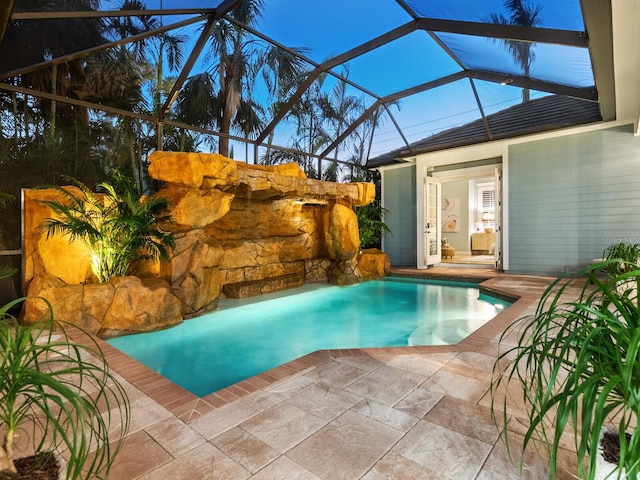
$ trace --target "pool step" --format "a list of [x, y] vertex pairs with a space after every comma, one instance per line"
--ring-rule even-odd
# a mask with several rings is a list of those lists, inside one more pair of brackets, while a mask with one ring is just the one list
[[260, 280], [232, 283], [223, 286], [223, 293], [228, 298], [233, 298], [237, 299], [250, 297], [296, 287], [302, 286], [304, 282], [302, 277], [297, 274], [289, 274], [280, 276], [268, 278]]

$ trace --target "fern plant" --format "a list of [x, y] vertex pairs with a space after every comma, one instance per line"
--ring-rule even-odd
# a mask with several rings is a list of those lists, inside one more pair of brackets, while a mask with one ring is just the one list
[[133, 180], [117, 172], [112, 183], [103, 182], [99, 186], [105, 191], [103, 195], [94, 194], [86, 185], [72, 178], [67, 179], [81, 191], [77, 193], [68, 188], [55, 187], [64, 196], [64, 200], [40, 201], [47, 206], [57, 215], [42, 221], [41, 230], [49, 236], [56, 233], [69, 236], [71, 241], [78, 239], [84, 242], [91, 254], [91, 269], [100, 282], [107, 282], [113, 277], [126, 275], [132, 261], [138, 258], [151, 258], [165, 261], [169, 259], [169, 249], [175, 247], [174, 234], [160, 230], [157, 223], [170, 221], [170, 217], [165, 213], [169, 205], [166, 199], [151, 197], [143, 197], [139, 192]]
[[[524, 436], [523, 450], [539, 441], [546, 449], [550, 460], [549, 479], [554, 478], [562, 434], [567, 430], [573, 433], [578, 460], [578, 478], [594, 479], [600, 437], [603, 427], [612, 425], [620, 445], [617, 478], [635, 478], [640, 472], [640, 429], [636, 426], [640, 407], [640, 311], [637, 297], [617, 288], [621, 282], [640, 282], [640, 270], [636, 269], [612, 277], [600, 275], [601, 270], [607, 271], [619, 260], [609, 260], [586, 269], [582, 278], [557, 279], [544, 293], [533, 316], [518, 320], [502, 334], [501, 343], [516, 331], [517, 344], [500, 355], [495, 365], [492, 386], [492, 412], [496, 421], [501, 410], [505, 426], [510, 412], [506, 397], [501, 405], [496, 392], [514, 382], [521, 387], [529, 426]], [[570, 288], [578, 287], [583, 284], [576, 299], [569, 298]], [[505, 428], [502, 435], [508, 441], [509, 430]], [[505, 370], [501, 369], [505, 362], [510, 364]]]

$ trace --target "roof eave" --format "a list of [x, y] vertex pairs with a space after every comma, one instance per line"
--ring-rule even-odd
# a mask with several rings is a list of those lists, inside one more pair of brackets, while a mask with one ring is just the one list
[[589, 35], [589, 41], [588, 46], [591, 59], [595, 83], [598, 90], [598, 98], [602, 120], [607, 121], [616, 120], [615, 80], [613, 58], [613, 40], [612, 21], [611, 2], [604, 2], [600, 0], [580, 0], [582, 8], [585, 27]]

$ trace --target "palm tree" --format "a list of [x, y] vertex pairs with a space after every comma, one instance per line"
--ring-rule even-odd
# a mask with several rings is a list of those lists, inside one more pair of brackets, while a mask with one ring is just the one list
[[[223, 135], [231, 132], [231, 125], [239, 109], [243, 92], [243, 83], [246, 79], [251, 59], [251, 52], [246, 41], [246, 34], [242, 28], [221, 19], [217, 23], [211, 34], [210, 40], [212, 49], [212, 54], [217, 61], [213, 66], [213, 72], [217, 77], [219, 88], [218, 96], [219, 110], [216, 114], [221, 134], [219, 141], [219, 153], [228, 157], [229, 149], [228, 137]], [[228, 15], [249, 26], [255, 26], [265, 5], [262, 0], [241, 0]]]
[[[344, 79], [339, 79], [328, 93], [324, 90], [327, 74], [320, 76], [304, 93], [285, 118], [295, 126], [295, 134], [291, 137], [290, 147], [301, 152], [308, 152], [312, 154], [319, 154], [355, 120], [360, 117], [364, 109], [363, 99], [349, 94], [347, 83]], [[263, 163], [271, 164], [292, 161], [298, 162], [309, 178], [319, 178], [329, 181], [343, 181], [343, 165], [333, 161], [319, 172], [314, 156], [293, 153], [275, 149], [268, 152], [262, 159]], [[363, 152], [364, 148], [361, 145], [366, 137], [372, 133], [372, 126], [380, 120], [370, 120], [363, 123], [340, 145], [336, 148], [336, 152], [353, 150]], [[346, 66], [342, 77], [348, 78], [349, 71]]]
[[[221, 134], [218, 147], [219, 154], [229, 156], [229, 141], [228, 136], [234, 128], [246, 137], [258, 132], [261, 128], [264, 106], [258, 106], [252, 96], [252, 91], [258, 78], [262, 78], [269, 93], [273, 95], [280, 91], [281, 84], [304, 69], [304, 64], [297, 55], [279, 48], [270, 44], [266, 45], [240, 27], [221, 18], [217, 23], [210, 37], [211, 51], [209, 57], [216, 59], [210, 69], [212, 77], [216, 79], [218, 89], [215, 100], [211, 100], [216, 108], [212, 113]], [[264, 0], [242, 0], [230, 11], [229, 16], [250, 27], [255, 27], [264, 9]], [[306, 50], [301, 48], [296, 50], [300, 54]]]
[[68, 178], [80, 191], [78, 195], [71, 190], [57, 187], [66, 200], [41, 201], [51, 209], [57, 217], [44, 219], [40, 230], [48, 236], [55, 234], [69, 235], [71, 241], [78, 239], [84, 242], [91, 254], [91, 269], [100, 282], [105, 282], [116, 276], [126, 275], [130, 265], [135, 259], [142, 257], [165, 260], [169, 259], [168, 249], [175, 245], [173, 234], [158, 229], [158, 222], [171, 220], [164, 213], [169, 203], [163, 198], [145, 198], [140, 195], [134, 180], [115, 171], [111, 183], [104, 182], [99, 185], [105, 192], [103, 196], [96, 195], [84, 184], [74, 179]]
[[[172, 116], [183, 123], [207, 129], [213, 130], [217, 124], [217, 117], [215, 112], [220, 110], [219, 99], [216, 90], [216, 86], [215, 79], [210, 73], [206, 71], [188, 78], [177, 97], [173, 111]], [[185, 151], [185, 144], [187, 137], [187, 132], [181, 128], [180, 151]]]
[[2, 208], [6, 206], [15, 201], [15, 196], [12, 195], [8, 193], [4, 192], [0, 190], [0, 208]]
[[[489, 21], [496, 24], [518, 26], [533, 27], [542, 26], [541, 16], [542, 6], [538, 4], [530, 4], [529, 0], [504, 0], [505, 9], [510, 13], [507, 17], [500, 13], [494, 13], [489, 16]], [[529, 78], [531, 65], [535, 58], [534, 46], [532, 43], [512, 40], [500, 40], [511, 54], [517, 64], [522, 68], [524, 76]], [[523, 89], [523, 102], [530, 101], [530, 93], [529, 89]]]

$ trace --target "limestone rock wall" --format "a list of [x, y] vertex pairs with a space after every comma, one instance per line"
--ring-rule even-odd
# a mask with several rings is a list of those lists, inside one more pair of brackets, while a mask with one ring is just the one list
[[171, 291], [168, 284], [157, 278], [141, 279], [129, 276], [114, 278], [107, 283], [67, 284], [47, 273], [36, 277], [30, 286], [30, 291], [38, 294], [30, 294], [24, 306], [23, 318], [28, 323], [51, 317], [80, 327], [89, 332], [106, 338], [126, 334], [151, 331], [174, 326], [182, 322], [181, 302]]
[[[133, 271], [136, 275], [154, 277], [168, 286], [168, 291], [178, 302], [182, 317], [195, 316], [215, 309], [222, 290], [229, 295], [251, 295], [306, 282], [329, 281], [340, 285], [382, 276], [388, 272], [388, 262], [367, 260], [360, 268], [358, 224], [352, 207], [371, 203], [375, 194], [375, 185], [366, 183], [340, 184], [308, 179], [297, 164], [270, 166], [249, 165], [214, 154], [155, 152], [150, 158], [149, 174], [164, 185], [155, 195], [169, 199], [172, 221], [160, 227], [175, 234], [176, 244], [170, 261], [159, 265], [138, 264]], [[29, 295], [72, 296], [55, 290], [95, 280], [90, 273], [88, 255], [80, 242], [69, 243], [68, 238], [44, 238], [36, 227], [52, 212], [36, 201], [58, 195], [54, 190], [25, 190], [25, 290]], [[68, 308], [58, 310], [90, 330], [107, 336], [131, 331], [126, 325], [118, 325], [104, 315], [90, 314], [84, 301], [84, 321], [73, 316]], [[154, 322], [137, 315], [126, 317], [133, 330], [146, 328]], [[166, 304], [163, 315], [175, 318], [175, 302], [164, 300]], [[43, 311], [33, 308], [26, 310], [26, 318], [31, 321]], [[142, 305], [142, 311], [159, 311], [151, 305]], [[158, 329], [166, 326], [166, 318], [157, 321]], [[82, 298], [89, 298], [88, 285], [82, 291]], [[139, 294], [157, 303], [157, 296]]]

